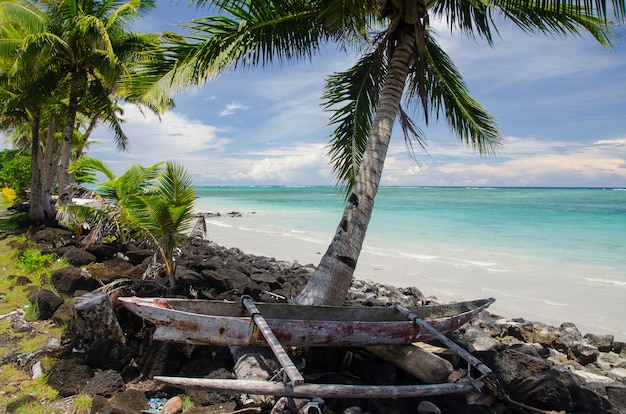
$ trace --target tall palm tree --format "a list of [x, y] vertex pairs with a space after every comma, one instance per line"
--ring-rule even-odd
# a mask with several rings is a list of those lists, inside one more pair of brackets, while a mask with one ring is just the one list
[[[353, 68], [329, 78], [324, 95], [326, 107], [335, 112], [330, 121], [337, 126], [331, 137], [330, 155], [340, 182], [348, 185], [345, 210], [329, 248], [297, 301], [304, 304], [342, 304], [351, 282], [372, 212], [394, 124], [399, 121], [406, 139], [415, 138], [420, 142], [421, 134], [412, 118], [417, 114], [425, 120], [443, 118], [462, 141], [484, 154], [496, 153], [501, 144], [501, 138], [493, 119], [470, 95], [452, 61], [438, 44], [429, 24], [431, 16], [447, 22], [451, 31], [484, 39], [491, 46], [498, 21], [511, 22], [527, 32], [567, 34], [591, 33], [603, 46], [609, 46], [613, 35], [607, 16], [611, 13], [607, 0], [477, 0], [359, 0], [344, 2], [333, 0], [198, 0], [199, 4], [209, 3], [215, 8], [217, 16], [196, 19], [189, 24], [192, 34], [187, 42], [179, 42], [172, 48], [184, 57], [174, 77], [173, 85], [205, 82], [225, 71], [245, 67], [270, 64], [274, 60], [302, 59], [310, 57], [328, 43], [364, 51], [361, 58]], [[626, 1], [612, 0], [612, 14], [622, 22], [626, 16]], [[402, 104], [403, 96], [407, 103], [408, 112]]]
[[[146, 62], [152, 62], [161, 55], [156, 51], [161, 39], [159, 34], [139, 34], [128, 30], [129, 22], [153, 7], [153, 0], [105, 1], [78, 0], [62, 1], [0, 0], [0, 58], [7, 76], [13, 78], [20, 76], [41, 77], [43, 72], [52, 77], [44, 85], [55, 86], [55, 92], [40, 93], [40, 97], [55, 96], [57, 108], [48, 119], [47, 142], [53, 144], [57, 126], [62, 132], [59, 155], [60, 166], [58, 171], [49, 170], [57, 156], [51, 152], [45, 152], [41, 182], [48, 197], [52, 178], [58, 179], [62, 194], [71, 181], [67, 168], [72, 157], [72, 142], [77, 126], [77, 113], [84, 112], [93, 126], [102, 121], [109, 126], [119, 149], [125, 149], [128, 139], [121, 129], [118, 101], [119, 96], [160, 114], [173, 105], [170, 96], [163, 93], [148, 96], [148, 92], [160, 78], [159, 74], [145, 70]], [[49, 214], [49, 202], [44, 194], [42, 203]], [[45, 145], [44, 151], [55, 151], [56, 145]], [[56, 122], [63, 116], [66, 122]]]
[[[4, 15], [3, 20], [27, 22], [36, 22], [17, 50], [12, 72], [34, 72], [50, 67], [58, 76], [58, 85], [66, 87], [67, 108], [62, 137], [59, 183], [60, 193], [66, 192], [69, 184], [69, 175], [66, 171], [71, 159], [72, 138], [81, 99], [89, 95], [87, 91], [99, 88], [107, 96], [114, 92], [121, 77], [127, 75], [141, 57], [141, 53], [158, 45], [158, 38], [153, 35], [139, 35], [127, 29], [136, 17], [155, 7], [153, 0], [124, 1], [82, 0], [56, 1], [2, 0], [6, 8], [11, 8], [12, 14]], [[123, 134], [116, 134], [118, 149], [125, 149], [127, 141]]]

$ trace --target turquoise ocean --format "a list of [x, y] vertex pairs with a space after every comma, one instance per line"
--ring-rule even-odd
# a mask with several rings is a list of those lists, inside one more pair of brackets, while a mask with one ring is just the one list
[[[583, 333], [610, 334], [626, 341], [626, 193], [625, 189], [409, 187], [383, 187], [379, 191], [370, 225], [355, 277], [398, 286], [415, 286], [428, 296], [432, 295], [444, 301], [496, 297], [491, 311], [505, 317], [541, 321], [557, 326], [564, 322], [574, 322]], [[201, 212], [219, 212], [222, 216], [208, 219], [208, 238], [228, 247], [239, 247], [247, 253], [269, 256], [282, 260], [316, 264], [330, 241], [342, 215], [344, 199], [343, 191], [334, 187], [197, 187], [196, 211]], [[232, 211], [240, 211], [241, 217], [226, 215]]]

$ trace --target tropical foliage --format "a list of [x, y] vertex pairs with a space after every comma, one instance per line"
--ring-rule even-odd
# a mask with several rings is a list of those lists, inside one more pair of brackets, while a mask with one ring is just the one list
[[174, 254], [175, 250], [191, 225], [195, 195], [192, 179], [183, 167], [173, 162], [161, 163], [148, 167], [134, 165], [122, 175], [117, 176], [100, 160], [89, 158], [82, 158], [73, 163], [70, 167], [71, 172], [79, 171], [103, 174], [107, 180], [97, 184], [93, 191], [94, 197], [93, 203], [86, 205], [69, 204], [61, 208], [64, 223], [71, 227], [80, 228], [85, 222], [91, 229], [89, 239], [98, 240], [103, 237], [114, 238], [123, 243], [127, 243], [134, 237], [148, 237], [155, 245], [162, 259], [172, 288], [176, 286]]
[[0, 153], [0, 187], [5, 187], [13, 189], [16, 195], [23, 198], [25, 195], [25, 190], [29, 187], [31, 178], [30, 161], [30, 157], [21, 154], [17, 151], [13, 150], [5, 150]]
[[[518, 0], [474, 1], [360, 0], [345, 2], [330, 0], [212, 0], [198, 0], [199, 4], [209, 3], [217, 12], [215, 16], [199, 18], [189, 24], [193, 35], [171, 47], [184, 58], [173, 77], [175, 85], [204, 82], [226, 71], [243, 67], [264, 66], [276, 61], [309, 59], [325, 45], [356, 49], [362, 56], [352, 68], [329, 77], [324, 93], [324, 105], [331, 113], [330, 123], [336, 127], [330, 138], [330, 157], [340, 183], [348, 184], [345, 210], [332, 242], [298, 301], [302, 303], [341, 304], [349, 288], [372, 212], [394, 124], [399, 124], [409, 145], [415, 140], [423, 146], [423, 136], [415, 120], [421, 118], [426, 124], [432, 119], [443, 119], [460, 140], [483, 154], [496, 153], [501, 145], [501, 137], [494, 120], [478, 102], [471, 97], [460, 73], [438, 42], [430, 26], [431, 17], [446, 22], [452, 32], [484, 40], [491, 46], [499, 24], [514, 24], [526, 32], [564, 35], [588, 32], [603, 45], [609, 46], [613, 35], [608, 15], [610, 7], [605, 0]], [[613, 13], [619, 21], [626, 17], [625, 0], [612, 0]]]
[[68, 193], [72, 178], [67, 169], [71, 160], [80, 157], [87, 146], [90, 134], [99, 122], [108, 125], [119, 149], [125, 149], [128, 140], [121, 127], [121, 110], [118, 103], [121, 98], [159, 113], [173, 105], [166, 93], [155, 93], [162, 75], [153, 67], [145, 69], [159, 57], [160, 34], [139, 34], [128, 29], [134, 20], [154, 7], [154, 0], [105, 1], [78, 0], [62, 1], [0, 0], [0, 121], [0, 128], [11, 132], [16, 146], [31, 149], [32, 170], [31, 217], [37, 221], [54, 214], [50, 206], [50, 195], [57, 185], [61, 194]]
[[124, 203], [124, 209], [130, 212], [131, 224], [133, 228], [138, 228], [141, 234], [148, 236], [153, 240], [164, 262], [167, 274], [172, 288], [176, 286], [174, 254], [175, 250], [182, 240], [183, 232], [190, 229], [193, 217], [193, 208], [195, 197], [195, 192], [191, 178], [181, 165], [172, 162], [168, 162], [159, 177], [156, 187], [150, 191], [130, 196]]

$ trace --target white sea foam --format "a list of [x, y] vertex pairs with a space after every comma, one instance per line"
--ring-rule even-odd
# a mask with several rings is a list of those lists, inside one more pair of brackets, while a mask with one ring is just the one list
[[597, 278], [582, 278], [585, 280], [594, 283], [606, 284], [620, 286], [626, 286], [626, 281], [622, 281], [609, 279]]
[[[210, 224], [218, 227], [229, 228], [233, 228], [233, 226], [232, 225], [217, 221], [211, 221]], [[208, 222], [207, 223], [208, 225]]]

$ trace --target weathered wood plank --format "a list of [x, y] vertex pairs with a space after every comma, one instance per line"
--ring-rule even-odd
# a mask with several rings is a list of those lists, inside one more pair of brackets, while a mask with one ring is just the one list
[[284, 396], [300, 398], [365, 398], [369, 399], [386, 398], [404, 398], [463, 393], [475, 390], [475, 386], [479, 386], [483, 384], [465, 382], [461, 383], [408, 385], [379, 386], [373, 385], [316, 384], [309, 384], [293, 385], [275, 382], [246, 380], [212, 379], [155, 376], [154, 379], [182, 389], [196, 389], [238, 394], [245, 393], [264, 395]]

